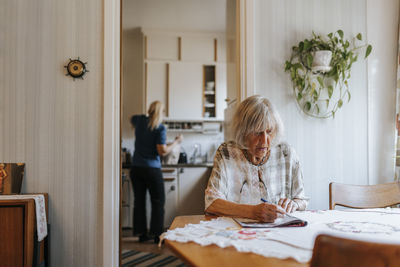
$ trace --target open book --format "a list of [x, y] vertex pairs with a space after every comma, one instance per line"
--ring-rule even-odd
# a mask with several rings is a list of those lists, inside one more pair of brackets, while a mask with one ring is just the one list
[[307, 221], [302, 220], [296, 217], [286, 214], [284, 214], [284, 216], [280, 218], [275, 219], [275, 221], [270, 223], [266, 222], [261, 222], [256, 220], [244, 218], [233, 218], [241, 227], [248, 228], [264, 228], [285, 227], [303, 227], [307, 225]]

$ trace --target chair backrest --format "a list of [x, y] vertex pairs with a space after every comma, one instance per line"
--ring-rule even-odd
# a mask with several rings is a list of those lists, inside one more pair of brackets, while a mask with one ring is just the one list
[[315, 241], [310, 267], [352, 267], [356, 266], [371, 267], [400, 267], [400, 245], [374, 243], [354, 240], [336, 237], [322, 234], [318, 236]]
[[331, 182], [329, 186], [329, 208], [334, 209], [336, 205], [353, 208], [381, 208], [390, 206], [400, 204], [400, 182], [396, 182], [383, 184], [371, 185], [352, 185], [336, 183]]

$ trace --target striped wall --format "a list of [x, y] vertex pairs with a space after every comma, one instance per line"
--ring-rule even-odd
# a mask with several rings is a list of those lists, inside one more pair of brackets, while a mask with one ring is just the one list
[[[102, 174], [101, 170], [102, 124], [102, 108], [103, 8], [103, 1], [95, 0], [80, 1], [76, 0], [1, 0], [0, 5], [0, 162], [26, 162], [26, 175], [23, 185], [23, 192], [49, 192], [51, 235], [51, 266], [99, 266], [102, 261], [101, 253], [102, 245]], [[84, 80], [73, 80], [65, 75], [64, 67], [70, 58], [79, 57], [88, 64], [89, 71]]]

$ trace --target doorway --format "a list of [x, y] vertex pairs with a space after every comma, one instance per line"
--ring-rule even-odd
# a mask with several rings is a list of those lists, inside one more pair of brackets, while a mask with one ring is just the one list
[[[189, 0], [121, 0], [121, 7], [122, 20], [121, 28], [121, 147], [126, 149], [121, 160], [122, 164], [121, 177], [121, 199], [120, 246], [121, 250], [128, 249], [140, 250], [161, 253], [154, 245], [138, 243], [138, 238], [132, 236], [133, 198], [132, 187], [129, 176], [130, 165], [126, 161], [132, 156], [134, 148], [134, 134], [129, 119], [134, 114], [146, 114], [146, 110], [153, 97], [163, 98], [165, 103], [169, 104], [170, 114], [180, 114], [172, 109], [173, 105], [163, 90], [150, 92], [145, 89], [150, 87], [149, 83], [154, 83], [156, 88], [163, 88], [167, 82], [172, 82], [162, 73], [167, 73], [164, 62], [169, 62], [169, 72], [173, 71], [174, 64], [179, 64], [185, 56], [184, 51], [179, 57], [179, 51], [173, 47], [177, 42], [179, 46], [185, 45], [185, 41], [175, 36], [199, 36], [203, 37], [210, 33], [222, 33], [226, 48], [222, 55], [218, 53], [217, 57], [225, 57], [226, 65], [226, 90], [224, 99], [233, 100], [237, 97], [236, 82], [236, 66], [235, 62], [236, 52], [235, 30], [236, 26], [236, 0], [211, 0], [205, 1]], [[202, 110], [199, 116], [217, 116], [217, 110]], [[154, 79], [149, 79], [149, 68], [154, 71], [152, 75], [161, 74]], [[216, 46], [222, 42], [215, 35], [212, 40], [218, 40]], [[192, 58], [189, 66], [194, 65], [194, 61], [199, 60]], [[213, 50], [211, 61], [215, 61], [215, 54]], [[160, 50], [163, 55], [157, 54]], [[148, 59], [153, 56], [152, 61]], [[195, 50], [193, 55], [197, 55]], [[209, 68], [209, 64], [204, 64]]]

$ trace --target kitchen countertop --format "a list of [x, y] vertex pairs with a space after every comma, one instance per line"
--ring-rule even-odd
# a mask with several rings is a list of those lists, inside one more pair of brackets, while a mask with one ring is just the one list
[[164, 164], [163, 163], [162, 168], [180, 168], [193, 167], [191, 168], [198, 167], [213, 167], [213, 163], [211, 162], [207, 162], [205, 163], [188, 163], [170, 164]]
[[[211, 162], [208, 162], [204, 163], [188, 163], [170, 164], [162, 164], [162, 168], [188, 168], [203, 167], [213, 168], [213, 163]], [[122, 168], [127, 169], [131, 168], [131, 165], [129, 164], [124, 164], [123, 163]]]

